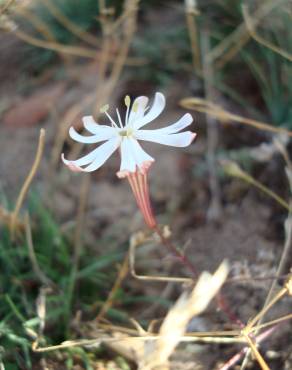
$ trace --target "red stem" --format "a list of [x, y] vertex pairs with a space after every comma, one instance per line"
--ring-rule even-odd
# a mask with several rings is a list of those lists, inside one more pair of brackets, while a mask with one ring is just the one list
[[[160, 238], [162, 244], [168, 249], [170, 253], [178, 259], [191, 273], [195, 279], [198, 275], [196, 269], [191, 261], [179, 250], [174, 246], [168, 238], [165, 238], [158, 225], [153, 213], [150, 200], [147, 176], [147, 171], [143, 172], [137, 171], [134, 173], [128, 173], [126, 177], [127, 177], [135, 197], [138, 206], [141, 212], [148, 227], [156, 232]], [[244, 325], [237, 317], [226, 303], [221, 293], [218, 293], [217, 298], [218, 305], [221, 310], [226, 314], [230, 321], [235, 323], [242, 328]]]
[[191, 261], [173, 245], [169, 240], [170, 239], [165, 238], [158, 226], [159, 225], [155, 225], [154, 229], [160, 238], [160, 239], [162, 243], [170, 252], [173, 255], [178, 259], [179, 259], [182, 264], [187, 267], [190, 272], [192, 273], [193, 277], [197, 277], [197, 272]]

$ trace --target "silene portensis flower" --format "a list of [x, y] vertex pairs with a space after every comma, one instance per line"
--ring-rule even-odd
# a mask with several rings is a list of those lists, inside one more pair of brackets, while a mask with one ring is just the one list
[[102, 108], [101, 112], [107, 116], [112, 126], [97, 124], [91, 115], [83, 117], [83, 123], [86, 130], [93, 135], [87, 136], [80, 135], [72, 126], [69, 131], [71, 138], [79, 142], [89, 144], [105, 142], [92, 151], [88, 154], [74, 161], [66, 160], [62, 154], [63, 162], [73, 171], [80, 171], [91, 172], [96, 170], [101, 167], [114, 152], [119, 148], [121, 159], [120, 168], [116, 175], [120, 178], [127, 177], [129, 181], [140, 209], [148, 226], [152, 228], [157, 225], [151, 209], [147, 179], [147, 172], [154, 160], [155, 159], [144, 151], [138, 141], [147, 141], [175, 147], [185, 147], [191, 144], [197, 134], [190, 131], [179, 132], [191, 124], [193, 120], [192, 116], [188, 112], [184, 115], [176, 122], [167, 127], [151, 130], [147, 130], [143, 129], [146, 125], [157, 118], [161, 113], [165, 106], [165, 96], [161, 93], [157, 92], [151, 107], [147, 107], [149, 99], [144, 96], [137, 97], [131, 106], [130, 96], [125, 96], [126, 113], [123, 121], [118, 109], [116, 109], [117, 119], [113, 119], [108, 112], [108, 105]]

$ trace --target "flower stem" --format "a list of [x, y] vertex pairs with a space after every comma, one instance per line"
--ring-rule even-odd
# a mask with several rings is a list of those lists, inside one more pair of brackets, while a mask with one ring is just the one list
[[160, 229], [157, 224], [152, 229], [156, 232], [160, 239], [162, 244], [169, 250], [172, 255], [173, 255], [192, 273], [193, 277], [197, 277], [197, 272], [194, 266], [190, 260], [180, 251], [172, 244], [170, 240], [165, 237]]
[[[151, 229], [156, 232], [159, 237], [161, 242], [171, 254], [177, 259], [188, 269], [194, 279], [198, 276], [197, 270], [193, 264], [185, 254], [174, 246], [170, 240], [163, 235], [163, 233], [159, 227], [151, 207], [148, 183], [147, 173], [150, 166], [148, 166], [144, 172], [138, 170], [134, 173], [128, 172], [119, 176], [121, 178], [126, 176], [128, 180], [135, 197], [138, 206], [144, 218], [146, 225]], [[216, 295], [218, 307], [224, 312], [231, 322], [237, 323], [241, 328], [245, 326], [243, 324], [233, 312], [220, 292]]]
[[[169, 239], [165, 238], [163, 234], [157, 225], [153, 228], [160, 238], [161, 242], [170, 252], [173, 255], [191, 272], [195, 279], [198, 275], [196, 269], [190, 260], [181, 252], [173, 245]], [[216, 300], [219, 308], [225, 313], [229, 320], [237, 325], [243, 329], [244, 325], [241, 321], [231, 309], [228, 304], [221, 292], [216, 295]]]

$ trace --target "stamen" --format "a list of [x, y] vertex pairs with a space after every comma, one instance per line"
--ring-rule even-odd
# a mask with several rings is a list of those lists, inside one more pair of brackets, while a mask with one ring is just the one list
[[130, 107], [131, 101], [130, 97], [128, 96], [130, 95], [126, 95], [124, 100], [126, 107]]
[[100, 108], [100, 113], [104, 113], [108, 111], [109, 107], [109, 105], [108, 104], [104, 105], [104, 106]]
[[105, 112], [104, 112], [111, 122], [113, 127], [114, 126], [116, 128], [118, 128], [118, 125], [116, 123], [108, 113], [106, 110]]
[[118, 127], [116, 123], [108, 113], [109, 105], [108, 104], [104, 105], [104, 106], [100, 108], [100, 112], [106, 114], [106, 115], [109, 119], [111, 122], [113, 127], [114, 126], [115, 128], [119, 128]]
[[130, 103], [131, 103], [130, 97], [127, 95], [124, 100], [125, 102], [126, 107], [127, 107], [126, 111], [125, 120], [125, 126], [129, 125], [128, 124], [129, 116]]
[[118, 118], [119, 123], [121, 128], [123, 128], [123, 126], [120, 114], [118, 108], [116, 108], [116, 110]]

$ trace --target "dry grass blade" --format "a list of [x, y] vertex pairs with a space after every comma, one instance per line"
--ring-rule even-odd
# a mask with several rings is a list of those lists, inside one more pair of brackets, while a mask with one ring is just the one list
[[[139, 369], [150, 370], [161, 368], [161, 366], [166, 366], [170, 355], [171, 355], [185, 333], [187, 329], [187, 325], [193, 316], [199, 315], [203, 311], [204, 311], [210, 302], [217, 293], [227, 277], [228, 273], [228, 267], [227, 262], [223, 262], [214, 274], [203, 272], [200, 276], [196, 285], [190, 294], [184, 293], [178, 300], [173, 307], [168, 313], [161, 326], [158, 339], [149, 353], [146, 352], [144, 357], [140, 364]], [[153, 343], [148, 343], [148, 345], [153, 345]]]
[[18, 197], [15, 208], [11, 217], [10, 230], [11, 236], [13, 240], [15, 233], [18, 215], [23, 202], [31, 183], [35, 175], [40, 163], [43, 153], [45, 141], [45, 131], [46, 130], [42, 129], [40, 130], [39, 141], [38, 146], [34, 162], [30, 171], [23, 185]]
[[220, 121], [225, 123], [231, 121], [241, 123], [255, 128], [260, 130], [273, 132], [276, 133], [283, 133], [291, 137], [292, 137], [292, 132], [288, 130], [283, 128], [279, 128], [266, 123], [236, 115], [225, 110], [222, 107], [204, 99], [198, 98], [190, 97], [181, 100], [180, 103], [184, 108], [197, 111], [211, 115], [215, 117]]
[[272, 198], [280, 205], [288, 211], [291, 211], [291, 206], [282, 198], [270, 189], [258, 181], [253, 177], [242, 169], [239, 166], [236, 162], [229, 160], [221, 160], [220, 163], [226, 173], [231, 176], [239, 178], [256, 187], [264, 193], [271, 197]]

